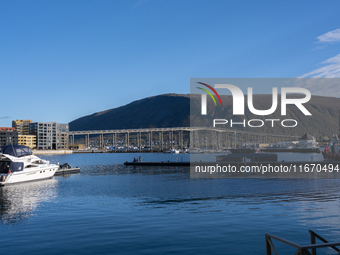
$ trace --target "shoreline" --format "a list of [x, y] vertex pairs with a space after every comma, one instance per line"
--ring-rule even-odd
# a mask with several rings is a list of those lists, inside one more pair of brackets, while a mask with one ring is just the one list
[[[170, 154], [172, 153], [167, 153], [161, 150], [143, 151], [113, 151], [95, 150], [32, 150], [32, 151], [34, 155], [45, 154], [86, 154], [91, 153], [89, 154], [96, 153], [161, 153]], [[178, 153], [181, 154], [187, 154], [185, 153]]]
[[33, 154], [33, 155], [46, 154], [71, 154], [74, 152], [71, 150], [32, 150]]

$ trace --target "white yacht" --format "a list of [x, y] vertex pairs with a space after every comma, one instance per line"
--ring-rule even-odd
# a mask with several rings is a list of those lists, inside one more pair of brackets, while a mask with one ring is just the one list
[[9, 145], [0, 147], [0, 186], [16, 183], [37, 180], [51, 178], [59, 168], [59, 165], [54, 164], [50, 164], [50, 161], [43, 160], [36, 156], [32, 155], [32, 151], [28, 147], [21, 145]]

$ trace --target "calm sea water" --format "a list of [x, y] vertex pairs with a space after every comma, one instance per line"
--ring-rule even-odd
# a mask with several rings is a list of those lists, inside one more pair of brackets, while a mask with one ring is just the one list
[[[81, 166], [81, 173], [67, 176], [57, 176], [52, 179], [9, 186], [0, 188], [0, 254], [188, 254], [265, 254], [265, 233], [271, 233], [304, 245], [309, 242], [308, 229], [312, 229], [330, 241], [338, 241], [340, 216], [340, 179], [190, 179], [188, 168], [174, 167], [147, 167], [141, 168], [125, 167], [121, 164], [125, 161], [130, 161], [139, 154], [74, 154], [72, 155], [46, 155], [40, 156], [52, 162], [68, 163], [72, 166]], [[189, 155], [151, 154], [141, 154], [143, 161], [154, 160], [189, 160]], [[288, 154], [280, 154], [279, 159], [293, 160], [310, 159], [311, 155]], [[280, 254], [293, 254], [297, 251], [286, 246], [275, 243]], [[325, 249], [323, 254], [336, 254]], [[313, 159], [317, 160], [320, 155], [315, 154]]]

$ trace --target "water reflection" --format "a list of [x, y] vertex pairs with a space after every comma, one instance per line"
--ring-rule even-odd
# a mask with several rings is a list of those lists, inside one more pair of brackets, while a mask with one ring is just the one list
[[49, 180], [44, 180], [5, 186], [0, 188], [0, 224], [18, 224], [25, 220], [29, 218], [39, 205], [40, 203], [48, 201], [57, 196], [57, 191], [58, 181], [54, 179], [47, 179]]

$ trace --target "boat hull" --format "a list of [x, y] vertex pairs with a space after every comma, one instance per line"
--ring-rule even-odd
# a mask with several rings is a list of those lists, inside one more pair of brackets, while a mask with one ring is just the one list
[[28, 170], [26, 170], [26, 169], [22, 171], [5, 174], [0, 174], [0, 186], [19, 183], [24, 182], [39, 180], [46, 179], [53, 177], [59, 167], [58, 165], [48, 165], [46, 166], [41, 166], [32, 168]]

